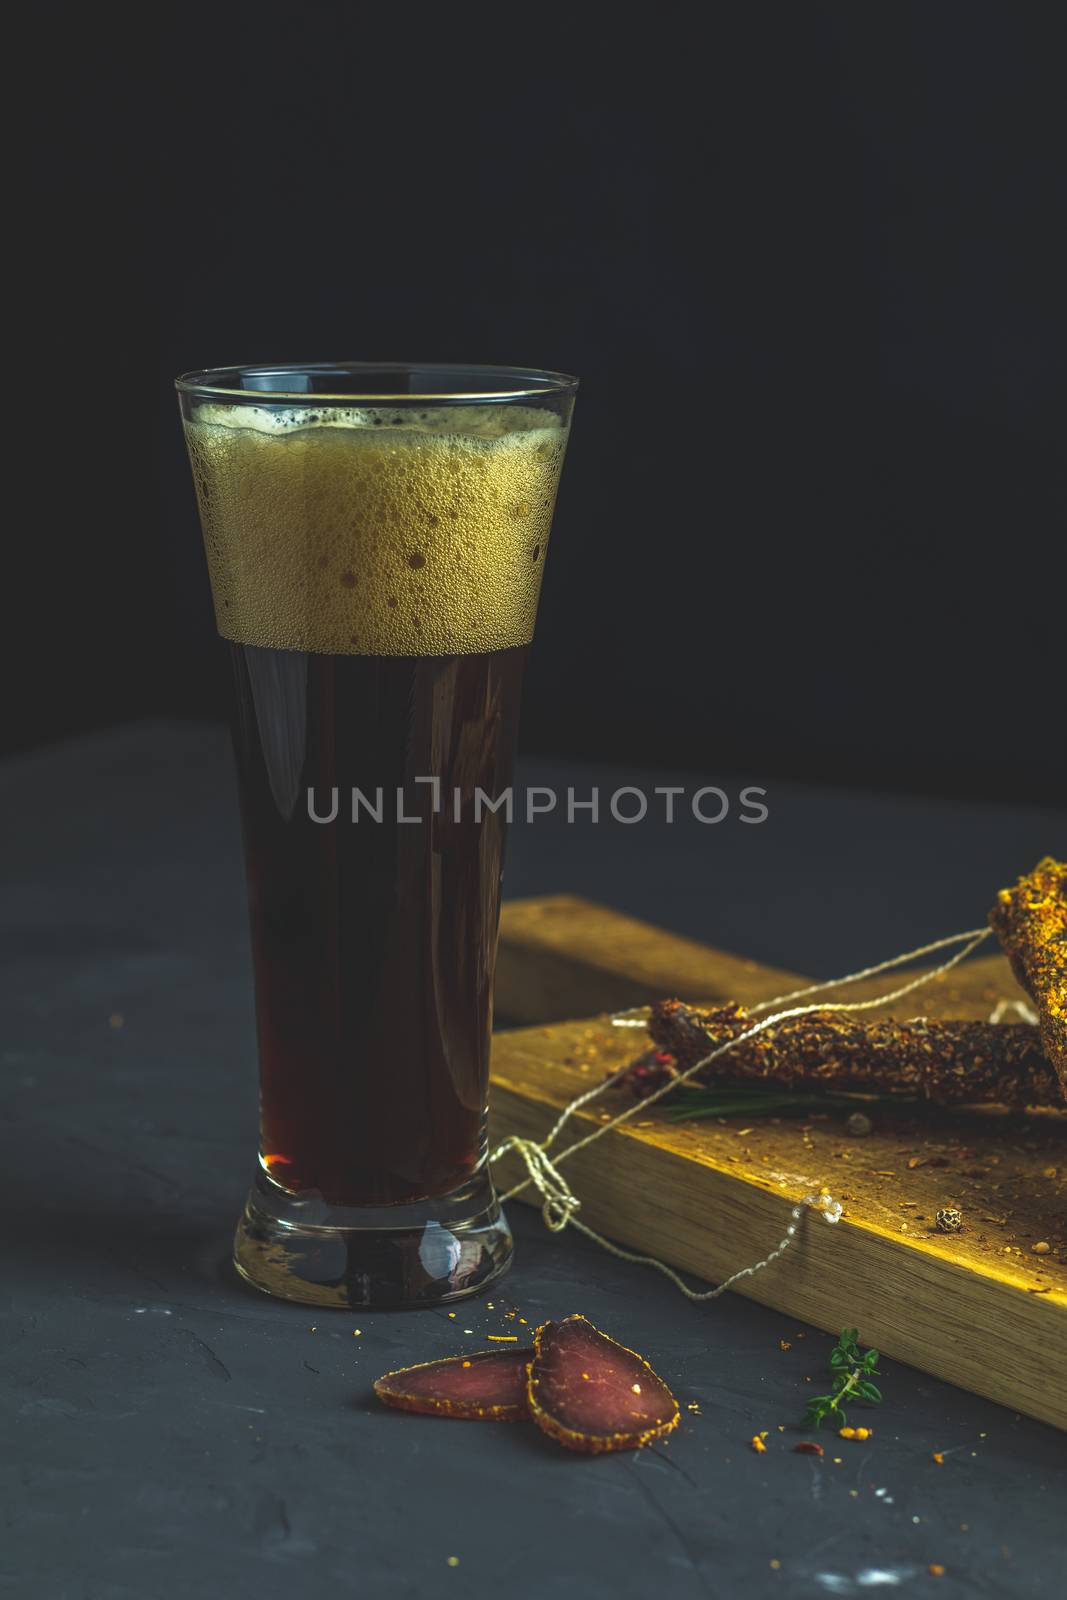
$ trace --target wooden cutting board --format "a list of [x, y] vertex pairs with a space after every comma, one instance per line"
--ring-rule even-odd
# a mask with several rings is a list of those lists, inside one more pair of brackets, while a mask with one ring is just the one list
[[[991, 1109], [929, 1113], [871, 1108], [874, 1131], [864, 1139], [847, 1136], [844, 1112], [675, 1124], [654, 1107], [563, 1164], [585, 1221], [600, 1233], [714, 1283], [767, 1254], [782, 1237], [791, 1206], [807, 1192], [826, 1188], [845, 1208], [836, 1227], [807, 1212], [796, 1246], [736, 1291], [830, 1331], [858, 1324], [862, 1339], [889, 1355], [1030, 1415], [1067, 1429], [1067, 1111], [1014, 1116]], [[614, 1028], [605, 1013], [673, 994], [688, 1000], [762, 1001], [806, 980], [709, 948], [569, 896], [509, 903], [503, 913], [496, 997], [498, 1016], [529, 1025], [495, 1035], [492, 1062], [492, 1136], [543, 1137], [563, 1105], [646, 1047], [642, 1030]], [[999, 999], [1023, 998], [1003, 957], [975, 959], [919, 992], [902, 1015], [987, 1018]], [[612, 1091], [572, 1119], [557, 1151], [630, 1102], [624, 1091]], [[934, 1213], [947, 1205], [963, 1210], [964, 1231], [947, 1235], [934, 1231]], [[502, 1189], [520, 1178], [521, 1168], [509, 1157], [496, 1174]], [[884, 992], [893, 978], [853, 986], [849, 998]], [[520, 1198], [539, 1204], [532, 1187]]]

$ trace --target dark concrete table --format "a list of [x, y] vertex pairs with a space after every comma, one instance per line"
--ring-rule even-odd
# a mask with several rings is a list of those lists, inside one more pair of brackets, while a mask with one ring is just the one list
[[[1067, 1472], [1062, 1434], [888, 1362], [884, 1404], [863, 1447], [826, 1435], [825, 1461], [794, 1455], [777, 1425], [796, 1422], [832, 1341], [738, 1297], [693, 1308], [653, 1273], [619, 1264], [577, 1238], [549, 1236], [534, 1213], [515, 1207], [518, 1263], [500, 1290], [457, 1314], [312, 1314], [243, 1289], [226, 1262], [230, 1232], [251, 1171], [255, 1120], [254, 1047], [235, 806], [224, 735], [212, 728], [143, 725], [21, 758], [0, 771], [3, 871], [4, 1319], [2, 1341], [6, 1531], [0, 1544], [0, 1584], [34, 1600], [148, 1600], [339, 1595], [625, 1597], [862, 1595], [883, 1588], [951, 1595], [1059, 1595]], [[771, 818], [761, 827], [598, 828], [557, 822], [516, 830], [507, 886], [511, 894], [572, 890], [780, 965], [827, 974], [981, 919], [990, 889], [1065, 840], [1063, 816], [769, 786]], [[369, 1383], [381, 1370], [481, 1343], [514, 1307], [531, 1323], [579, 1310], [652, 1359], [690, 1410], [668, 1447], [606, 1459], [569, 1456], [525, 1426], [454, 1424], [387, 1413], [372, 1402]], [[631, 775], [540, 769], [537, 782], [635, 782]], [[765, 1456], [747, 1441], [769, 1429]]]

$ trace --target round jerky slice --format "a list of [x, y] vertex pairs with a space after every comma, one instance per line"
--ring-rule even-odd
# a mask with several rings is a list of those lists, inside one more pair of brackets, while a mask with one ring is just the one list
[[572, 1316], [558, 1323], [548, 1322], [537, 1330], [527, 1384], [528, 1410], [542, 1430], [564, 1446], [577, 1451], [592, 1453], [639, 1448], [672, 1431], [679, 1419], [679, 1405], [667, 1387], [643, 1358], [601, 1333], [584, 1316]]
[[525, 1349], [477, 1352], [408, 1367], [385, 1374], [374, 1383], [374, 1392], [386, 1405], [411, 1412], [471, 1420], [515, 1420], [527, 1416], [526, 1393], [527, 1371], [533, 1352]]

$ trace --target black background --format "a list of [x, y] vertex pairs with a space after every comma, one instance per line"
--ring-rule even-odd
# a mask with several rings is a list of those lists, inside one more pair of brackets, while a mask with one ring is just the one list
[[[60, 247], [40, 254], [62, 376], [103, 375], [84, 417], [85, 477], [69, 451], [49, 465], [49, 519], [5, 641], [24, 664], [3, 737], [10, 748], [147, 713], [216, 714], [226, 691], [170, 379], [181, 369], [237, 361], [382, 358], [530, 363], [578, 372], [583, 383], [560, 499], [524, 720], [527, 751], [983, 796], [1048, 800], [1062, 789], [1063, 564], [1057, 440], [1063, 291], [1055, 236], [1063, 203], [1054, 9], [1038, 5], [781, 3], [659, 8], [626, 22], [622, 8], [438, 9], [240, 2], [167, 8], [160, 57], [129, 26], [65, 18], [50, 47], [40, 226]], [[62, 639], [59, 669], [39, 666], [44, 637]], [[159, 500], [140, 468], [158, 460]]]

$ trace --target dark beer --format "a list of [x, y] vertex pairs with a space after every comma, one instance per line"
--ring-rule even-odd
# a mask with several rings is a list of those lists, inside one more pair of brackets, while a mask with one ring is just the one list
[[317, 1191], [332, 1205], [386, 1205], [450, 1193], [469, 1178], [484, 1154], [493, 974], [506, 813], [478, 806], [477, 790], [496, 798], [510, 785], [525, 648], [439, 657], [328, 656], [233, 645], [237, 700], [235, 736], [249, 884], [260, 1052], [262, 1159], [275, 1181], [294, 1192]]
[[[510, 783], [520, 695], [566, 434], [570, 403], [354, 404], [217, 403], [209, 387], [188, 404], [186, 423], [219, 631], [230, 642], [236, 681], [235, 733], [251, 907], [261, 1076], [261, 1164], [278, 1191], [331, 1208], [400, 1208], [474, 1192], [470, 1183], [484, 1161], [491, 1000], [506, 816], [476, 803], [498, 797]], [[287, 1293], [321, 1268], [295, 1265], [282, 1209], [260, 1188], [242, 1227], [260, 1251], [252, 1265], [238, 1238], [238, 1262], [255, 1281]], [[358, 1243], [347, 1243], [348, 1303], [368, 1303], [389, 1288], [351, 1287], [362, 1270]], [[506, 1259], [503, 1234], [479, 1260], [466, 1282]], [[454, 1253], [443, 1284], [450, 1294], [467, 1270]], [[422, 1256], [395, 1295], [410, 1299]], [[443, 1202], [425, 1215], [448, 1217]]]

